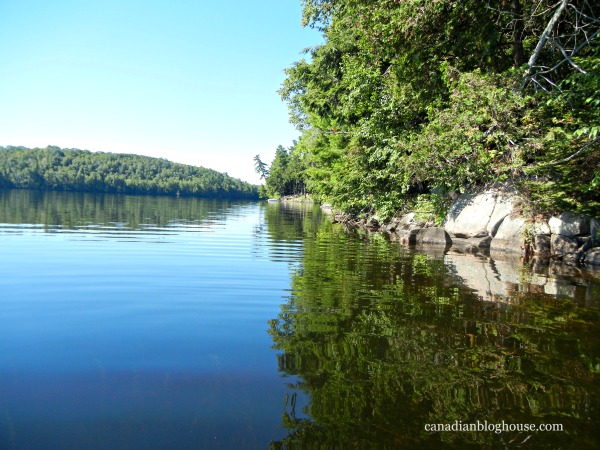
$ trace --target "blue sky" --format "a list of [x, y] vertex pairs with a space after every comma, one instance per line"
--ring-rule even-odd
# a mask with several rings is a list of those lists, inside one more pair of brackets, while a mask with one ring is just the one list
[[301, 49], [320, 43], [318, 32], [301, 27], [301, 0], [218, 1], [192, 0], [0, 0], [0, 145], [43, 147], [47, 145], [119, 153], [133, 153], [166, 158], [173, 161], [212, 168], [253, 183], [259, 183], [253, 167], [253, 155], [260, 154], [264, 161], [270, 162], [278, 145], [289, 146], [299, 133], [288, 122], [287, 107], [276, 93], [284, 79], [283, 70], [302, 57]]

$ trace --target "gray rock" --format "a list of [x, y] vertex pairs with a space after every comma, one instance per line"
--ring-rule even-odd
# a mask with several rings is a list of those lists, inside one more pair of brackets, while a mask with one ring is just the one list
[[490, 236], [495, 237], [500, 226], [505, 218], [509, 216], [513, 210], [514, 196], [499, 195], [496, 200], [495, 206], [486, 228]]
[[585, 216], [568, 212], [564, 212], [558, 217], [552, 217], [548, 222], [552, 234], [556, 234], [566, 236], [572, 236], [585, 235], [590, 233], [590, 219]]
[[462, 238], [467, 238], [488, 236], [494, 236], [499, 228], [503, 220], [512, 212], [516, 196], [507, 189], [502, 190], [495, 188], [478, 193], [469, 193], [461, 195], [453, 204], [448, 213], [444, 222], [444, 227], [451, 236]]
[[549, 270], [548, 272], [550, 276], [555, 277], [561, 278], [568, 277], [576, 277], [581, 276], [581, 270], [577, 267], [568, 265], [563, 263], [559, 261], [553, 260], [549, 266]]
[[380, 225], [378, 221], [375, 217], [370, 217], [366, 222], [365, 226], [368, 228], [376, 229], [380, 228]]
[[460, 252], [471, 253], [485, 253], [489, 248], [492, 238], [490, 235], [485, 237], [475, 238], [452, 238], [452, 247]]
[[522, 218], [514, 218], [506, 217], [502, 222], [495, 236], [491, 242], [490, 249], [491, 251], [495, 251], [515, 253], [523, 254], [525, 251], [525, 220]]
[[447, 232], [443, 228], [435, 227], [430, 228], [424, 228], [416, 231], [415, 238], [415, 244], [428, 244], [448, 246], [452, 243], [451, 239]]
[[[532, 257], [529, 264], [533, 274], [539, 276], [548, 277], [548, 269], [550, 260], [548, 257], [536, 255]], [[542, 284], [541, 282], [537, 284]]]
[[593, 249], [587, 251], [584, 255], [583, 259], [586, 265], [591, 265], [600, 266], [600, 248], [591, 248]]
[[549, 227], [548, 223], [544, 222], [534, 222], [531, 226], [530, 230], [533, 235], [550, 235], [551, 233], [550, 227]]
[[576, 265], [583, 261], [584, 253], [585, 252], [580, 251], [578, 251], [574, 253], [568, 253], [562, 256], [562, 261], [567, 264]]
[[578, 238], [578, 242], [580, 246], [578, 250], [579, 252], [583, 252], [584, 253], [593, 247], [593, 241], [591, 237], [592, 236], [586, 236], [584, 237], [580, 237]]
[[406, 230], [416, 223], [414, 219], [416, 214], [416, 213], [412, 212], [405, 215], [400, 218], [397, 222], [396, 228], [399, 229], [404, 229]]
[[575, 254], [579, 249], [579, 243], [577, 239], [573, 237], [566, 236], [558, 234], [553, 234], [551, 237], [551, 253], [553, 257], [558, 258], [564, 258], [568, 254]]
[[547, 255], [551, 253], [551, 238], [549, 235], [541, 234], [535, 234], [533, 240], [533, 252], [538, 255]]
[[385, 224], [380, 227], [380, 230], [389, 233], [394, 233], [396, 230], [396, 223], [392, 222]]
[[416, 239], [417, 235], [420, 230], [421, 229], [411, 229], [413, 230], [404, 231], [403, 235], [401, 237], [400, 241], [401, 243], [406, 245], [407, 244], [412, 245], [416, 244]]
[[423, 222], [416, 221], [409, 224], [408, 227], [409, 230], [415, 230], [424, 228], [425, 224], [424, 222]]
[[598, 219], [592, 219], [590, 222], [590, 232], [592, 239], [592, 243], [593, 247], [599, 247], [600, 245], [600, 220]]
[[465, 194], [459, 197], [453, 204], [448, 213], [444, 222], [444, 227], [447, 232], [453, 236], [464, 238], [479, 237], [488, 235], [488, 225], [495, 208], [497, 194], [489, 191], [478, 194]]

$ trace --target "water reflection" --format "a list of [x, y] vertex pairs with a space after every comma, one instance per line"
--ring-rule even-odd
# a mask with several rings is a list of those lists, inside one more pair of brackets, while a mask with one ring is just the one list
[[456, 274], [459, 280], [469, 287], [484, 300], [504, 302], [513, 300], [521, 292], [532, 294], [546, 294], [559, 297], [565, 297], [571, 299], [579, 304], [597, 307], [600, 296], [598, 285], [600, 278], [600, 272], [592, 272], [575, 267], [555, 262], [548, 264], [524, 264], [521, 259], [507, 255], [502, 259], [495, 259], [484, 256], [457, 254], [446, 254], [443, 258], [449, 269]]
[[4, 232], [31, 229], [43, 229], [49, 232], [82, 230], [87, 232], [96, 230], [117, 231], [151, 231], [163, 232], [175, 227], [182, 227], [191, 231], [204, 230], [221, 225], [228, 216], [240, 214], [240, 205], [254, 205], [254, 202], [210, 200], [205, 199], [150, 196], [109, 195], [103, 194], [81, 193], [44, 192], [28, 190], [12, 190], [0, 192], [0, 222]]
[[[271, 442], [271, 448], [512, 448], [524, 443], [529, 448], [596, 448], [600, 445], [595, 428], [600, 421], [600, 284], [594, 276], [585, 277], [562, 273], [556, 268], [540, 273], [515, 261], [501, 261], [467, 255], [417, 252], [392, 244], [380, 235], [350, 234], [334, 224], [311, 225], [310, 221], [301, 228], [305, 236], [302, 262], [292, 276], [292, 291], [278, 317], [270, 322], [270, 332], [277, 350], [280, 372], [299, 377], [295, 390], [311, 397], [304, 417], [288, 406], [282, 412], [289, 434], [284, 440]], [[453, 423], [458, 420], [466, 424], [487, 421], [491, 423], [563, 424], [564, 432], [530, 433], [433, 433], [423, 430], [426, 423]]]
[[281, 400], [288, 388], [277, 369], [270, 336], [266, 332], [268, 319], [274, 317], [289, 285], [289, 267], [295, 251], [271, 244], [260, 205], [250, 202], [215, 202], [204, 199], [7, 191], [0, 194], [0, 449], [213, 448], [266, 448], [270, 440], [284, 437], [280, 424]]
[[[346, 232], [311, 207], [186, 199], [10, 191], [0, 195], [0, 448], [261, 448], [276, 448], [511, 448], [520, 443], [535, 448], [598, 447], [594, 426], [599, 423], [600, 365], [599, 285], [597, 276], [554, 267], [523, 267], [518, 262], [406, 249], [380, 236]], [[427, 433], [424, 424], [455, 422], [562, 423], [564, 433]]]

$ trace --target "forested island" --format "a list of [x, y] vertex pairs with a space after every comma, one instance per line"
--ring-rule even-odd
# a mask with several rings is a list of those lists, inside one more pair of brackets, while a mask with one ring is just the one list
[[116, 154], [74, 149], [62, 149], [53, 145], [45, 148], [0, 147], [0, 188], [12, 188], [87, 192], [156, 195], [171, 195], [218, 198], [258, 199], [258, 187], [214, 170], [205, 168], [171, 162], [165, 159], [129, 154]]
[[440, 219], [446, 213], [452, 194], [488, 184], [513, 184], [529, 202], [530, 214], [549, 213], [565, 210], [600, 217], [600, 56], [599, 51], [600, 4], [585, 0], [417, 1], [303, 0], [303, 24], [321, 31], [325, 42], [305, 52], [309, 55], [286, 70], [287, 77], [280, 92], [301, 135], [297, 143], [287, 149], [280, 147], [269, 167], [256, 155], [256, 170], [265, 177], [266, 196], [294, 195], [307, 191], [320, 202], [330, 202], [338, 209], [357, 216], [375, 215], [384, 221], [405, 211], [418, 210]]

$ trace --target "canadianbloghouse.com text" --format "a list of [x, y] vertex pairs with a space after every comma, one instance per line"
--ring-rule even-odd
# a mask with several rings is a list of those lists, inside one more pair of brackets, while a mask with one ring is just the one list
[[430, 432], [493, 432], [497, 434], [505, 432], [563, 432], [563, 424], [535, 424], [507, 423], [504, 421], [499, 422], [478, 421], [464, 424], [461, 420], [457, 420], [452, 423], [431, 423], [425, 424], [425, 431]]

